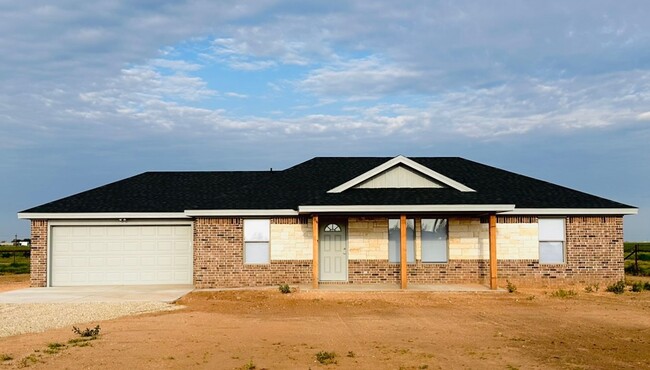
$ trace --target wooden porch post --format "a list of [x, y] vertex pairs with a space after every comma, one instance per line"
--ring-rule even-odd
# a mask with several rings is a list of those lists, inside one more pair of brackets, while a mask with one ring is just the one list
[[406, 289], [408, 284], [407, 267], [407, 228], [406, 215], [401, 215], [400, 218], [400, 267], [401, 285], [401, 289]]
[[496, 236], [496, 214], [489, 214], [489, 240], [490, 262], [490, 289], [495, 290], [497, 289], [497, 269]]
[[313, 264], [312, 279], [312, 286], [315, 290], [319, 288], [319, 220], [318, 215], [314, 214], [312, 217], [312, 232], [313, 236], [312, 240], [313, 254], [313, 259], [312, 266]]

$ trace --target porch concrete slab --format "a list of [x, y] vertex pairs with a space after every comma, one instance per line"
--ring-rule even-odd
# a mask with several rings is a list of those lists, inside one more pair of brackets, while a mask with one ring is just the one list
[[9, 291], [0, 293], [0, 303], [67, 303], [90, 302], [159, 302], [172, 303], [187, 294], [193, 290], [193, 286], [189, 285], [139, 285], [137, 286], [96, 286], [62, 287], [31, 288]]
[[[409, 284], [407, 289], [401, 289], [399, 285], [395, 284], [321, 284], [318, 289], [319, 291], [348, 292], [394, 292], [398, 291], [413, 292], [505, 292], [507, 289], [501, 288], [492, 291], [488, 286], [477, 284], [433, 284], [429, 285], [415, 284]], [[310, 285], [302, 285], [298, 287], [302, 291], [309, 291], [316, 290]]]

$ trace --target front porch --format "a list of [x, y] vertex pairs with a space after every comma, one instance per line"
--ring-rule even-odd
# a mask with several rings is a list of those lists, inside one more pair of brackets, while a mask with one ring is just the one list
[[[392, 289], [396, 286], [402, 289], [448, 290], [444, 285], [457, 284], [456, 289], [469, 283], [497, 290], [497, 256], [496, 213], [483, 215], [463, 216], [439, 215], [411, 215], [407, 214], [378, 216], [340, 215], [311, 214], [312, 252], [312, 289], [335, 286], [340, 290], [339, 286], [386, 285], [386, 289]], [[426, 229], [432, 222], [444, 224], [444, 230], [436, 236]], [[433, 242], [431, 234], [440, 239]]]

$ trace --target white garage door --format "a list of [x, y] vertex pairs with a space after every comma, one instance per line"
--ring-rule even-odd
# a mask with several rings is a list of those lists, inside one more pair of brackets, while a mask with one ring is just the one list
[[53, 226], [51, 230], [51, 286], [109, 285], [188, 284], [192, 284], [192, 250], [190, 226]]

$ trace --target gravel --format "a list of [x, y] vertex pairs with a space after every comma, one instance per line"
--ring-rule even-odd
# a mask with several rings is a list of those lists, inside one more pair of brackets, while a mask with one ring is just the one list
[[112, 319], [124, 316], [163, 311], [169, 311], [184, 308], [181, 306], [159, 302], [122, 302], [118, 303], [98, 302], [86, 303], [38, 303], [0, 304], [0, 338], [19, 334], [41, 332], [51, 329], [92, 322], [93, 327], [99, 321]]

